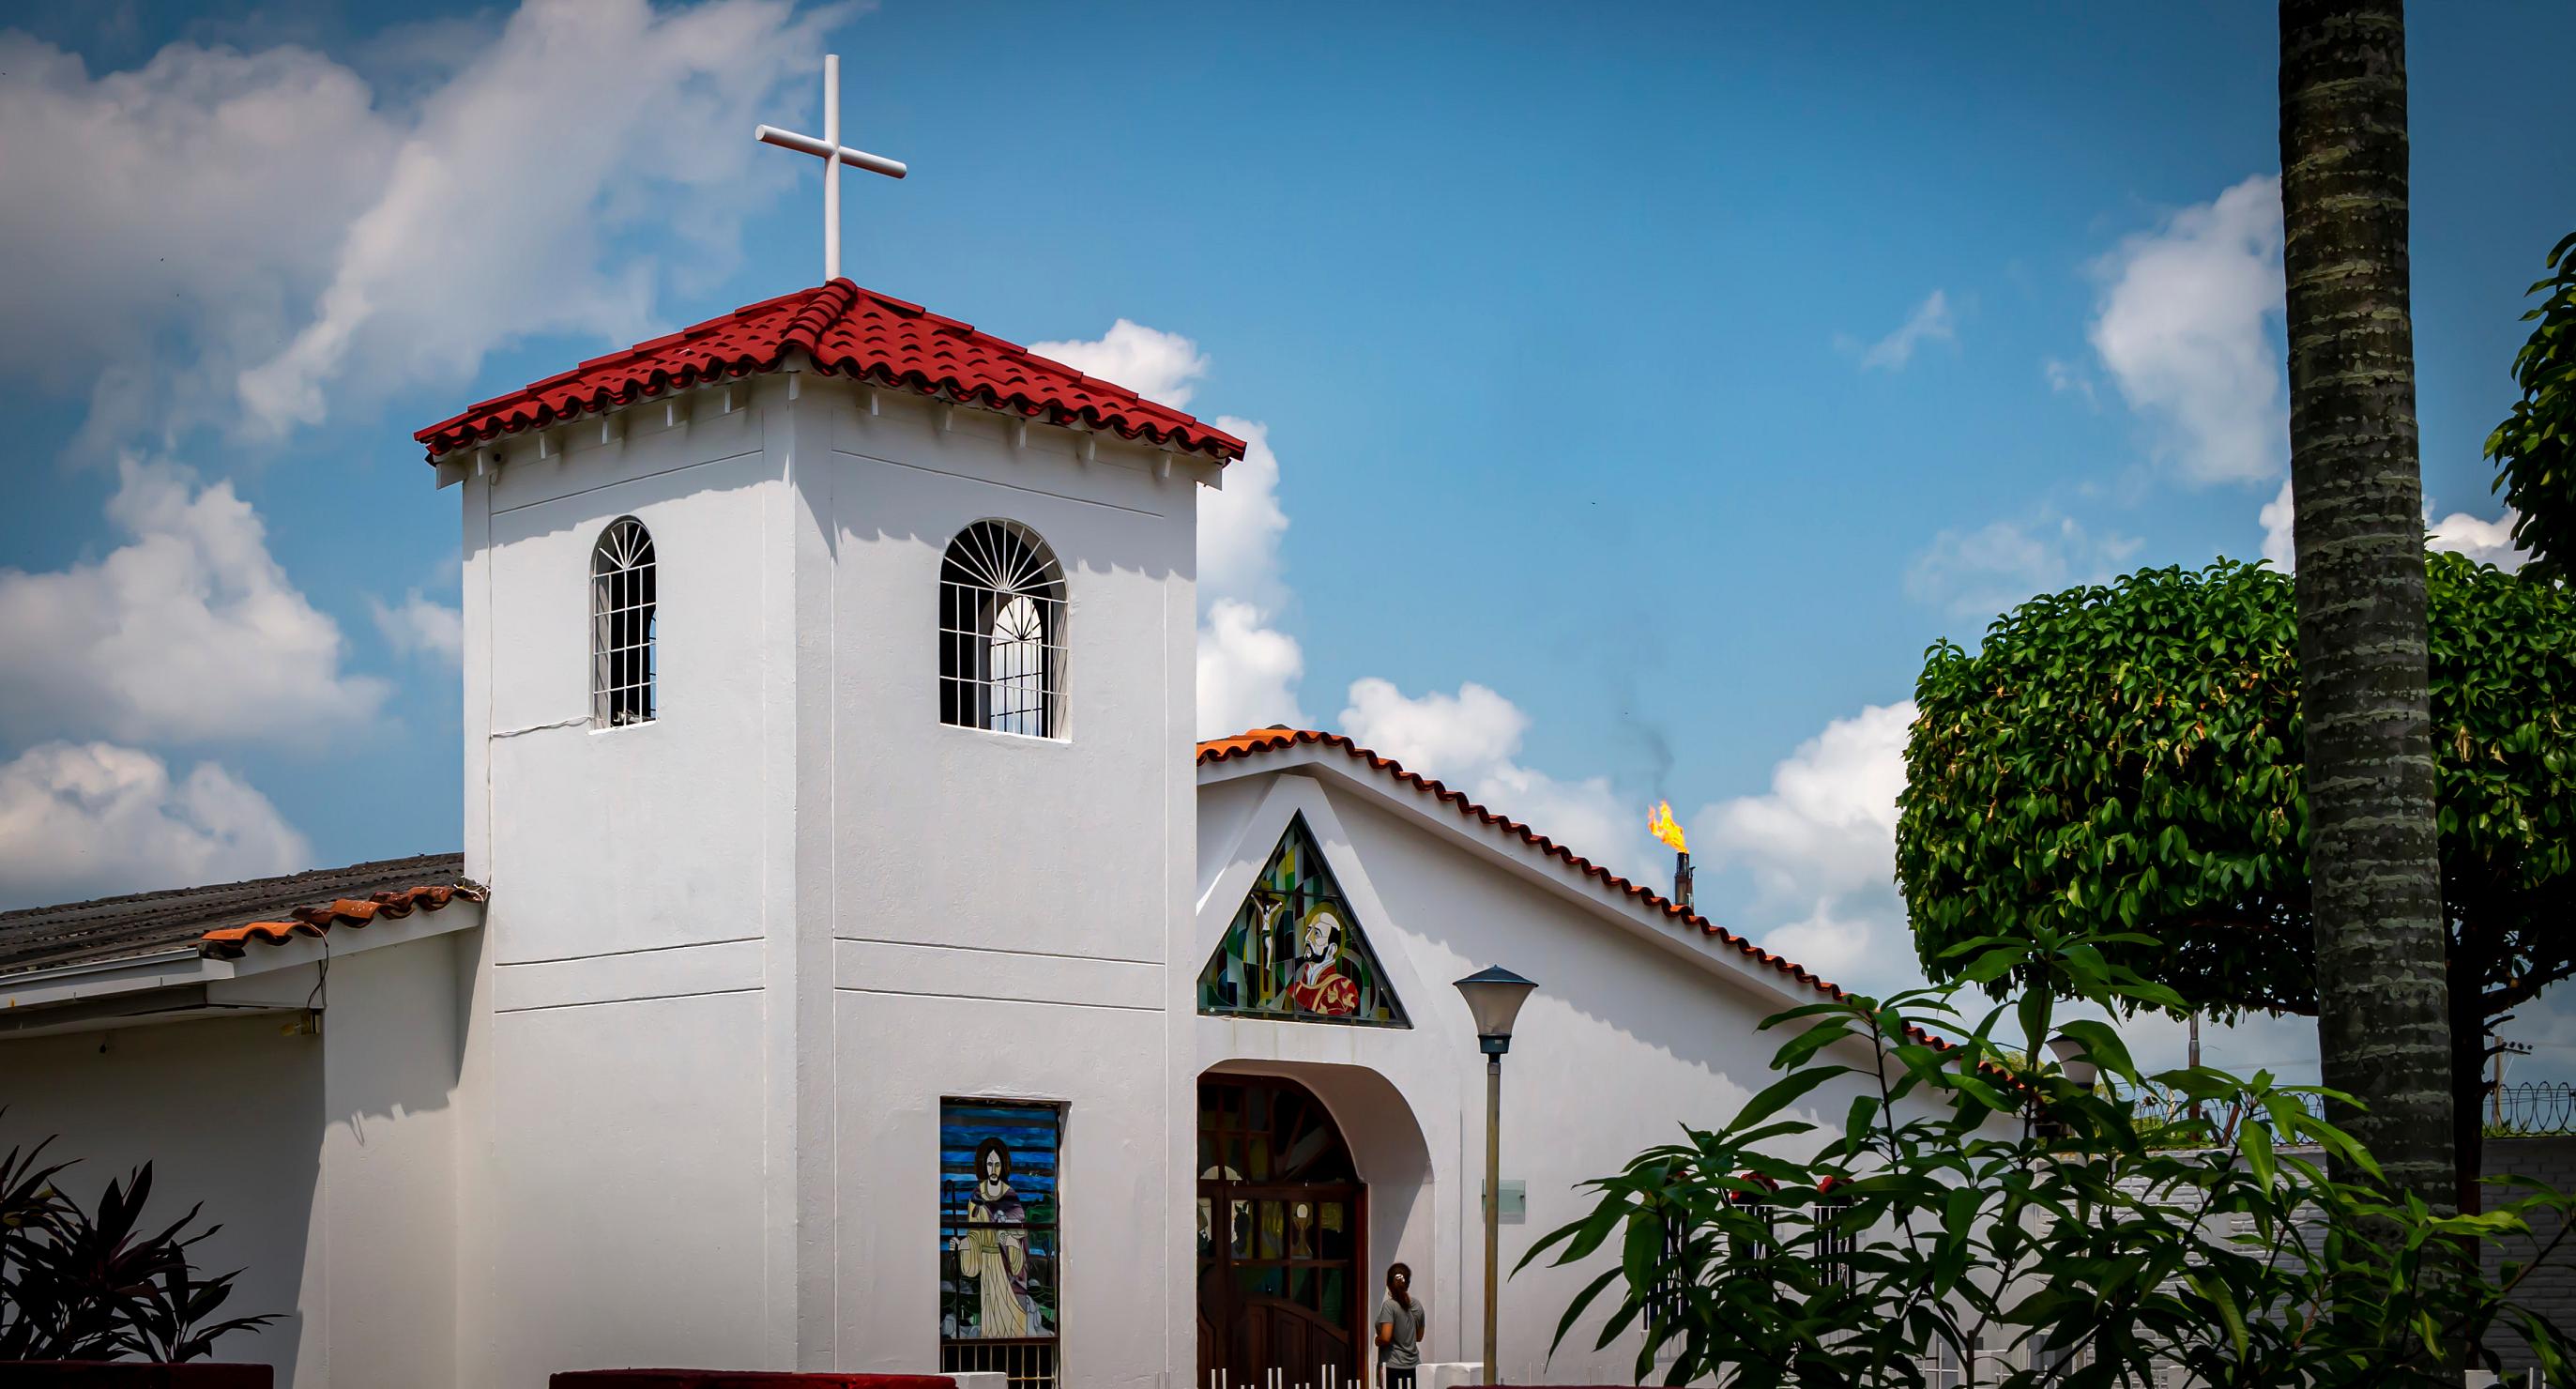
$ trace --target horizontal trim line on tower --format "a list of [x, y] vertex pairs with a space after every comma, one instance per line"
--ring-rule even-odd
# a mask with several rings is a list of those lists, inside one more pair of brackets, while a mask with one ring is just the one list
[[1159, 519], [1167, 518], [1168, 513], [1057, 492], [962, 472], [858, 452], [835, 445], [830, 452], [837, 455], [984, 485], [1011, 492], [1043, 496], [1063, 501]]
[[686, 471], [764, 455], [766, 448], [756, 443], [753, 447], [717, 458], [699, 460], [652, 472], [619, 477], [610, 481], [509, 506], [492, 508], [489, 514], [495, 517], [658, 477], [664, 477]]
[[681, 942], [583, 954], [523, 960], [502, 960], [494, 962], [496, 968], [565, 963], [689, 949], [763, 941], [766, 936], [752, 935], [705, 941]]
[[1079, 1008], [1158, 1014], [1167, 1011], [1159, 1005], [1133, 1005], [1057, 999], [1042, 999], [906, 990], [867, 986], [835, 985], [834, 992], [937, 999], [978, 1003], [1016, 1003], [1030, 1006]]
[[496, 1015], [559, 1010], [571, 1008], [607, 1006], [618, 1004], [729, 996], [762, 992], [762, 986], [754, 986], [682, 993], [647, 995], [503, 1007], [497, 1007], [493, 1010]]

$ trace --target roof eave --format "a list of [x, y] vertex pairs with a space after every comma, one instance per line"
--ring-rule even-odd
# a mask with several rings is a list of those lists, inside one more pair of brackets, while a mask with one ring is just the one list
[[432, 442], [474, 411], [420, 432], [414, 437], [425, 446], [427, 463], [439, 470], [439, 487], [463, 480], [467, 458], [483, 451], [609, 417], [643, 405], [671, 401], [707, 390], [738, 385], [752, 379], [803, 370], [824, 378], [837, 378], [868, 389], [901, 391], [927, 399], [1081, 434], [1101, 435], [1127, 445], [1204, 465], [1211, 470], [1202, 481], [1218, 486], [1225, 467], [1242, 458], [1246, 445], [1219, 430], [1203, 429], [1197, 443], [1184, 443], [1177, 432], [1158, 440], [1144, 429], [1130, 436], [1105, 423], [1093, 423], [1058, 407], [1040, 406], [1044, 418], [1011, 406], [1009, 402], [991, 403], [972, 393], [962, 395], [936, 386], [881, 380], [782, 362], [721, 380], [710, 378], [680, 388], [636, 393], [636, 397], [544, 421], [504, 428], [490, 435], [471, 434], [442, 449]]

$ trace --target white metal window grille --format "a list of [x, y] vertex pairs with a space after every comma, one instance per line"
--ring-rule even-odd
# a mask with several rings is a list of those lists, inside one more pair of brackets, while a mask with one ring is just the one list
[[997, 1372], [1007, 1375], [1009, 1389], [1057, 1389], [1057, 1344], [1053, 1341], [1005, 1341], [943, 1340], [941, 1347], [942, 1373]]
[[1028, 528], [1014, 521], [988, 519], [971, 524], [952, 541], [943, 564], [940, 603], [941, 718], [946, 724], [1039, 737], [1063, 737], [1066, 590], [1060, 566], [1044, 541]]
[[657, 705], [656, 624], [656, 566], [653, 542], [645, 526], [630, 516], [611, 523], [594, 549], [592, 568], [592, 690], [595, 724], [606, 728], [652, 721]]

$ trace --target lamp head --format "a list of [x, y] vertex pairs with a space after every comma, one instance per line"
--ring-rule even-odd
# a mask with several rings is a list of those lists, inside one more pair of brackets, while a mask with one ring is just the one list
[[2089, 1058], [2089, 1051], [2081, 1041], [2067, 1034], [2061, 1033], [2048, 1039], [2046, 1046], [2056, 1058], [2065, 1077], [2083, 1090], [2090, 1091], [2098, 1078], [2100, 1067]]
[[1508, 1051], [1516, 1017], [1528, 995], [1537, 987], [1536, 983], [1499, 967], [1490, 967], [1457, 981], [1455, 985], [1466, 999], [1478, 1032], [1482, 1051], [1496, 1056]]

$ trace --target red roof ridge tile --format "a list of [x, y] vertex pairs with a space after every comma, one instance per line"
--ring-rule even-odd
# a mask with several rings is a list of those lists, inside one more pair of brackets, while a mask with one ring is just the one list
[[[1587, 858], [1522, 823], [1499, 814], [1438, 781], [1415, 772], [1339, 733], [1274, 726], [1197, 743], [1196, 761], [1201, 767], [1310, 744], [1337, 750], [1400, 783], [1428, 793], [1452, 806], [1462, 815], [1520, 839], [1588, 877], [1620, 891], [1625, 898], [1683, 924], [1839, 1002], [1850, 993], [1793, 961], [1769, 952], [1690, 909]], [[1908, 1035], [1944, 1051], [1955, 1045], [1923, 1029], [1913, 1027]]]
[[469, 445], [613, 409], [696, 384], [780, 370], [792, 352], [801, 352], [817, 370], [1020, 415], [1115, 432], [1123, 438], [1205, 455], [1222, 464], [1243, 457], [1244, 442], [1185, 413], [916, 304], [841, 279], [782, 295], [601, 357], [490, 399], [416, 433], [432, 461]]
[[200, 953], [209, 958], [239, 959], [251, 940], [279, 946], [297, 935], [322, 938], [337, 924], [359, 929], [377, 918], [402, 919], [417, 911], [438, 911], [458, 899], [479, 903], [487, 899], [487, 890], [473, 883], [424, 885], [376, 893], [365, 899], [340, 898], [325, 904], [294, 909], [289, 921], [260, 921], [208, 930], [199, 937]]

